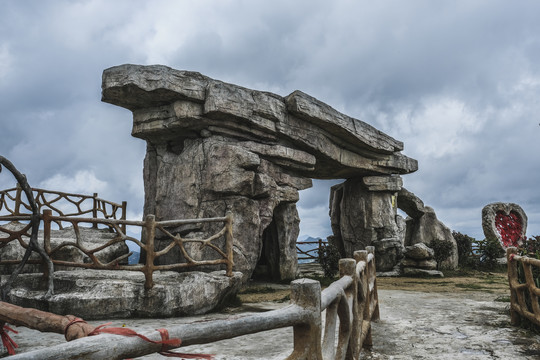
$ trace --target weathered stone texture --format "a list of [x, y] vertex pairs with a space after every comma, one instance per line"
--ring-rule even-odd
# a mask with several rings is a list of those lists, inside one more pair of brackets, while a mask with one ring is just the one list
[[[400, 154], [404, 144], [359, 120], [345, 115], [304, 93], [296, 91], [286, 97], [253, 90], [211, 79], [198, 73], [174, 70], [164, 66], [121, 65], [103, 71], [102, 100], [129, 109], [133, 112], [133, 135], [148, 141], [144, 172], [145, 184], [145, 214], [155, 214], [158, 220], [223, 216], [228, 209], [235, 214], [234, 235], [235, 269], [244, 273], [244, 279], [248, 279], [256, 267], [265, 268], [267, 275], [283, 279], [294, 277], [296, 272], [295, 244], [298, 233], [299, 221], [295, 206], [299, 190], [311, 187], [311, 178], [353, 178], [363, 189], [346, 189], [357, 197], [369, 197], [363, 203], [355, 204], [344, 196], [340, 206], [350, 219], [336, 220], [342, 228], [343, 242], [347, 252], [363, 248], [374, 240], [388, 239], [393, 244], [397, 229], [391, 195], [401, 187], [401, 178], [392, 175], [411, 173], [417, 169], [417, 161]], [[212, 230], [199, 225], [175, 229], [186, 237]], [[369, 223], [365, 231], [350, 221], [361, 213]], [[167, 262], [182, 257], [177, 251], [158, 261]], [[392, 257], [399, 257], [400, 251], [388, 250]], [[203, 251], [196, 256], [211, 256]], [[369, 175], [364, 185], [360, 179]], [[366, 186], [378, 192], [367, 192]]]
[[496, 216], [499, 211], [508, 217], [512, 213], [516, 214], [521, 226], [520, 238], [525, 237], [526, 233], [528, 219], [526, 214], [519, 204], [511, 203], [496, 202], [486, 205], [482, 210], [482, 226], [485, 238], [498, 239], [502, 247], [506, 248], [505, 244], [499, 231], [496, 226]]
[[170, 317], [203, 314], [215, 309], [227, 296], [235, 294], [239, 289], [241, 282], [241, 273], [235, 272], [232, 277], [226, 277], [224, 271], [206, 273], [197, 271], [182, 273], [166, 271], [154, 273], [154, 287], [149, 290], [144, 290], [144, 276], [143, 272], [123, 271], [91, 270], [93, 271], [58, 271], [54, 272], [55, 294], [49, 299], [44, 299], [42, 291], [36, 291], [40, 286], [41, 274], [23, 274], [18, 277], [10, 296], [10, 303], [24, 307], [31, 307], [61, 315], [74, 314], [86, 320], [138, 317]]
[[440, 268], [455, 269], [458, 264], [458, 259], [457, 244], [450, 229], [438, 220], [434, 210], [430, 206], [425, 206], [421, 200], [415, 195], [403, 187], [399, 192], [397, 197], [398, 207], [409, 215], [406, 221], [407, 225], [405, 239], [405, 245], [408, 246], [422, 243], [429, 246], [433, 240], [443, 240], [451, 243], [452, 247], [452, 251], [450, 256], [440, 264]]
[[[375, 191], [369, 190], [363, 179], [350, 179], [331, 188], [330, 209], [331, 224], [334, 236], [332, 240], [340, 250], [343, 256], [351, 257], [355, 250], [363, 250], [367, 246], [375, 246], [377, 271], [390, 271], [398, 263], [402, 256], [403, 246], [403, 238], [399, 236], [400, 232], [397, 221], [397, 209], [395, 205], [395, 191], [379, 189]], [[378, 180], [378, 184], [388, 182]], [[374, 184], [369, 179], [368, 184]], [[392, 179], [391, 184], [396, 182]]]

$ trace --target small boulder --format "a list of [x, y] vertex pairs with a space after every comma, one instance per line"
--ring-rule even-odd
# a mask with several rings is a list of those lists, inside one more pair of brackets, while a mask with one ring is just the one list
[[433, 259], [434, 255], [434, 251], [423, 243], [418, 243], [411, 246], [408, 246], [405, 248], [404, 255], [407, 258], [416, 260], [420, 261], [421, 260], [428, 260]]

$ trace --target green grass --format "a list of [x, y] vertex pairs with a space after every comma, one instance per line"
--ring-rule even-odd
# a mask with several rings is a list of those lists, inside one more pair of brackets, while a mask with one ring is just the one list
[[480, 285], [476, 284], [455, 284], [455, 287], [467, 289], [474, 290], [488, 290], [488, 289]]

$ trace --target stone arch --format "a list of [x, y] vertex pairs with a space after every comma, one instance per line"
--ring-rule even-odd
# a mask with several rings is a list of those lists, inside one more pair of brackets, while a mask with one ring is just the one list
[[284, 203], [279, 204], [274, 210], [272, 220], [268, 226], [264, 229], [261, 238], [262, 242], [260, 255], [254, 273], [254, 277], [259, 278], [267, 278], [273, 280], [277, 280], [294, 279], [296, 274], [296, 267], [297, 257], [295, 244], [298, 237], [299, 229], [298, 225], [300, 221], [296, 207], [294, 203]]
[[[272, 272], [282, 278], [290, 278], [297, 266], [284, 254], [294, 248], [298, 231], [298, 222], [294, 218], [299, 190], [311, 187], [311, 179], [363, 179], [365, 186], [377, 188], [376, 177], [395, 178], [417, 170], [417, 161], [402, 154], [403, 144], [366, 123], [343, 114], [309, 95], [296, 91], [285, 97], [270, 93], [253, 90], [215, 80], [194, 72], [180, 71], [158, 65], [151, 66], [121, 65], [103, 71], [102, 100], [131, 110], [133, 114], [133, 136], [146, 140], [147, 148], [144, 171], [145, 195], [144, 214], [155, 214], [157, 219], [188, 218], [223, 216], [228, 208], [234, 213], [235, 259], [235, 270], [243, 272], [245, 280], [249, 279], [260, 258], [264, 236], [278, 243], [279, 269]], [[272, 227], [266, 230], [273, 222], [277, 236], [272, 235]], [[366, 184], [365, 179], [372, 177], [375, 183]], [[341, 218], [353, 217], [342, 213]]]

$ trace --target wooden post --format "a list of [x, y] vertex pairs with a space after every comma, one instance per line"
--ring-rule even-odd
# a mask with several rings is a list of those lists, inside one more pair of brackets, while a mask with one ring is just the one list
[[143, 271], [145, 275], [145, 289], [150, 290], [153, 286], [153, 279], [152, 277], [154, 269], [155, 247], [155, 215], [147, 215], [145, 219], [146, 239], [146, 262]]
[[321, 337], [321, 315], [320, 311], [321, 305], [321, 288], [319, 282], [311, 279], [298, 279], [291, 282], [291, 303], [301, 307], [312, 312], [309, 321], [293, 327], [294, 337], [294, 348], [293, 353], [286, 360], [322, 360]]
[[[121, 216], [121, 220], [126, 220], [127, 214], [127, 201], [122, 201], [122, 205], [121, 207], [122, 211]], [[126, 224], [122, 224], [121, 228], [125, 235], [126, 231]]]
[[20, 184], [18, 183], [17, 182], [16, 188], [15, 205], [14, 210], [14, 214], [15, 216], [20, 215], [20, 211], [21, 199], [22, 189]]
[[226, 234], [225, 234], [227, 262], [226, 275], [230, 277], [233, 275], [233, 268], [234, 264], [233, 255], [234, 254], [233, 249], [233, 244], [234, 240], [233, 235], [233, 214], [229, 211], [226, 215], [227, 220], [226, 221]]
[[368, 338], [372, 335], [369, 330], [364, 328], [364, 319], [369, 320], [370, 302], [369, 287], [368, 254], [367, 250], [360, 250], [354, 252], [353, 256], [357, 264], [364, 261], [365, 265], [364, 270], [362, 274], [356, 274], [355, 279], [357, 290], [355, 300], [355, 305], [353, 308], [353, 328], [351, 336], [351, 353], [353, 354], [353, 358], [358, 358], [364, 344], [372, 340]]
[[0, 321], [8, 323], [17, 326], [22, 326], [43, 332], [52, 332], [65, 335], [66, 340], [69, 341], [84, 337], [94, 330], [94, 326], [90, 325], [85, 322], [78, 322], [71, 325], [67, 328], [71, 321], [78, 318], [72, 315], [63, 316], [38, 310], [33, 308], [24, 308], [4, 302], [0, 302]]
[[509, 247], [506, 252], [507, 258], [507, 267], [508, 277], [510, 292], [510, 298], [511, 302], [510, 309], [511, 321], [511, 325], [516, 326], [520, 324], [521, 319], [519, 313], [515, 310], [514, 306], [518, 304], [518, 301], [516, 291], [514, 287], [518, 282], [517, 266], [516, 261], [512, 260], [513, 255], [517, 255], [518, 249], [514, 247]]
[[[92, 215], [95, 220], [98, 216], [98, 193], [94, 193], [93, 196], [93, 204]], [[95, 223], [91, 226], [94, 228], [96, 228], [98, 227], [97, 223]]]
[[44, 209], [42, 216], [44, 228], [44, 248], [47, 254], [50, 255], [51, 251], [51, 246], [50, 242], [51, 236], [51, 224], [52, 210], [48, 209], [46, 209], [45, 211]]
[[368, 265], [369, 273], [369, 282], [371, 287], [371, 284], [373, 289], [369, 296], [374, 298], [370, 299], [370, 303], [375, 302], [375, 307], [373, 312], [370, 318], [370, 320], [374, 321], [379, 320], [380, 316], [379, 309], [378, 295], [377, 286], [376, 272], [375, 257], [375, 246], [367, 246], [366, 249], [369, 254], [373, 254], [374, 259]]
[[[356, 315], [354, 312], [354, 306], [356, 301], [357, 287], [357, 282], [355, 281], [356, 261], [350, 258], [339, 259], [339, 268], [340, 278], [346, 276], [350, 276], [353, 280], [352, 284], [345, 290], [345, 299], [340, 299], [340, 305], [338, 308], [338, 312], [340, 323], [340, 328], [338, 342], [334, 359], [346, 359], [348, 354], [350, 359], [352, 356], [351, 340], [355, 341], [352, 337], [352, 329]], [[346, 302], [347, 306], [343, 306], [343, 302]]]

